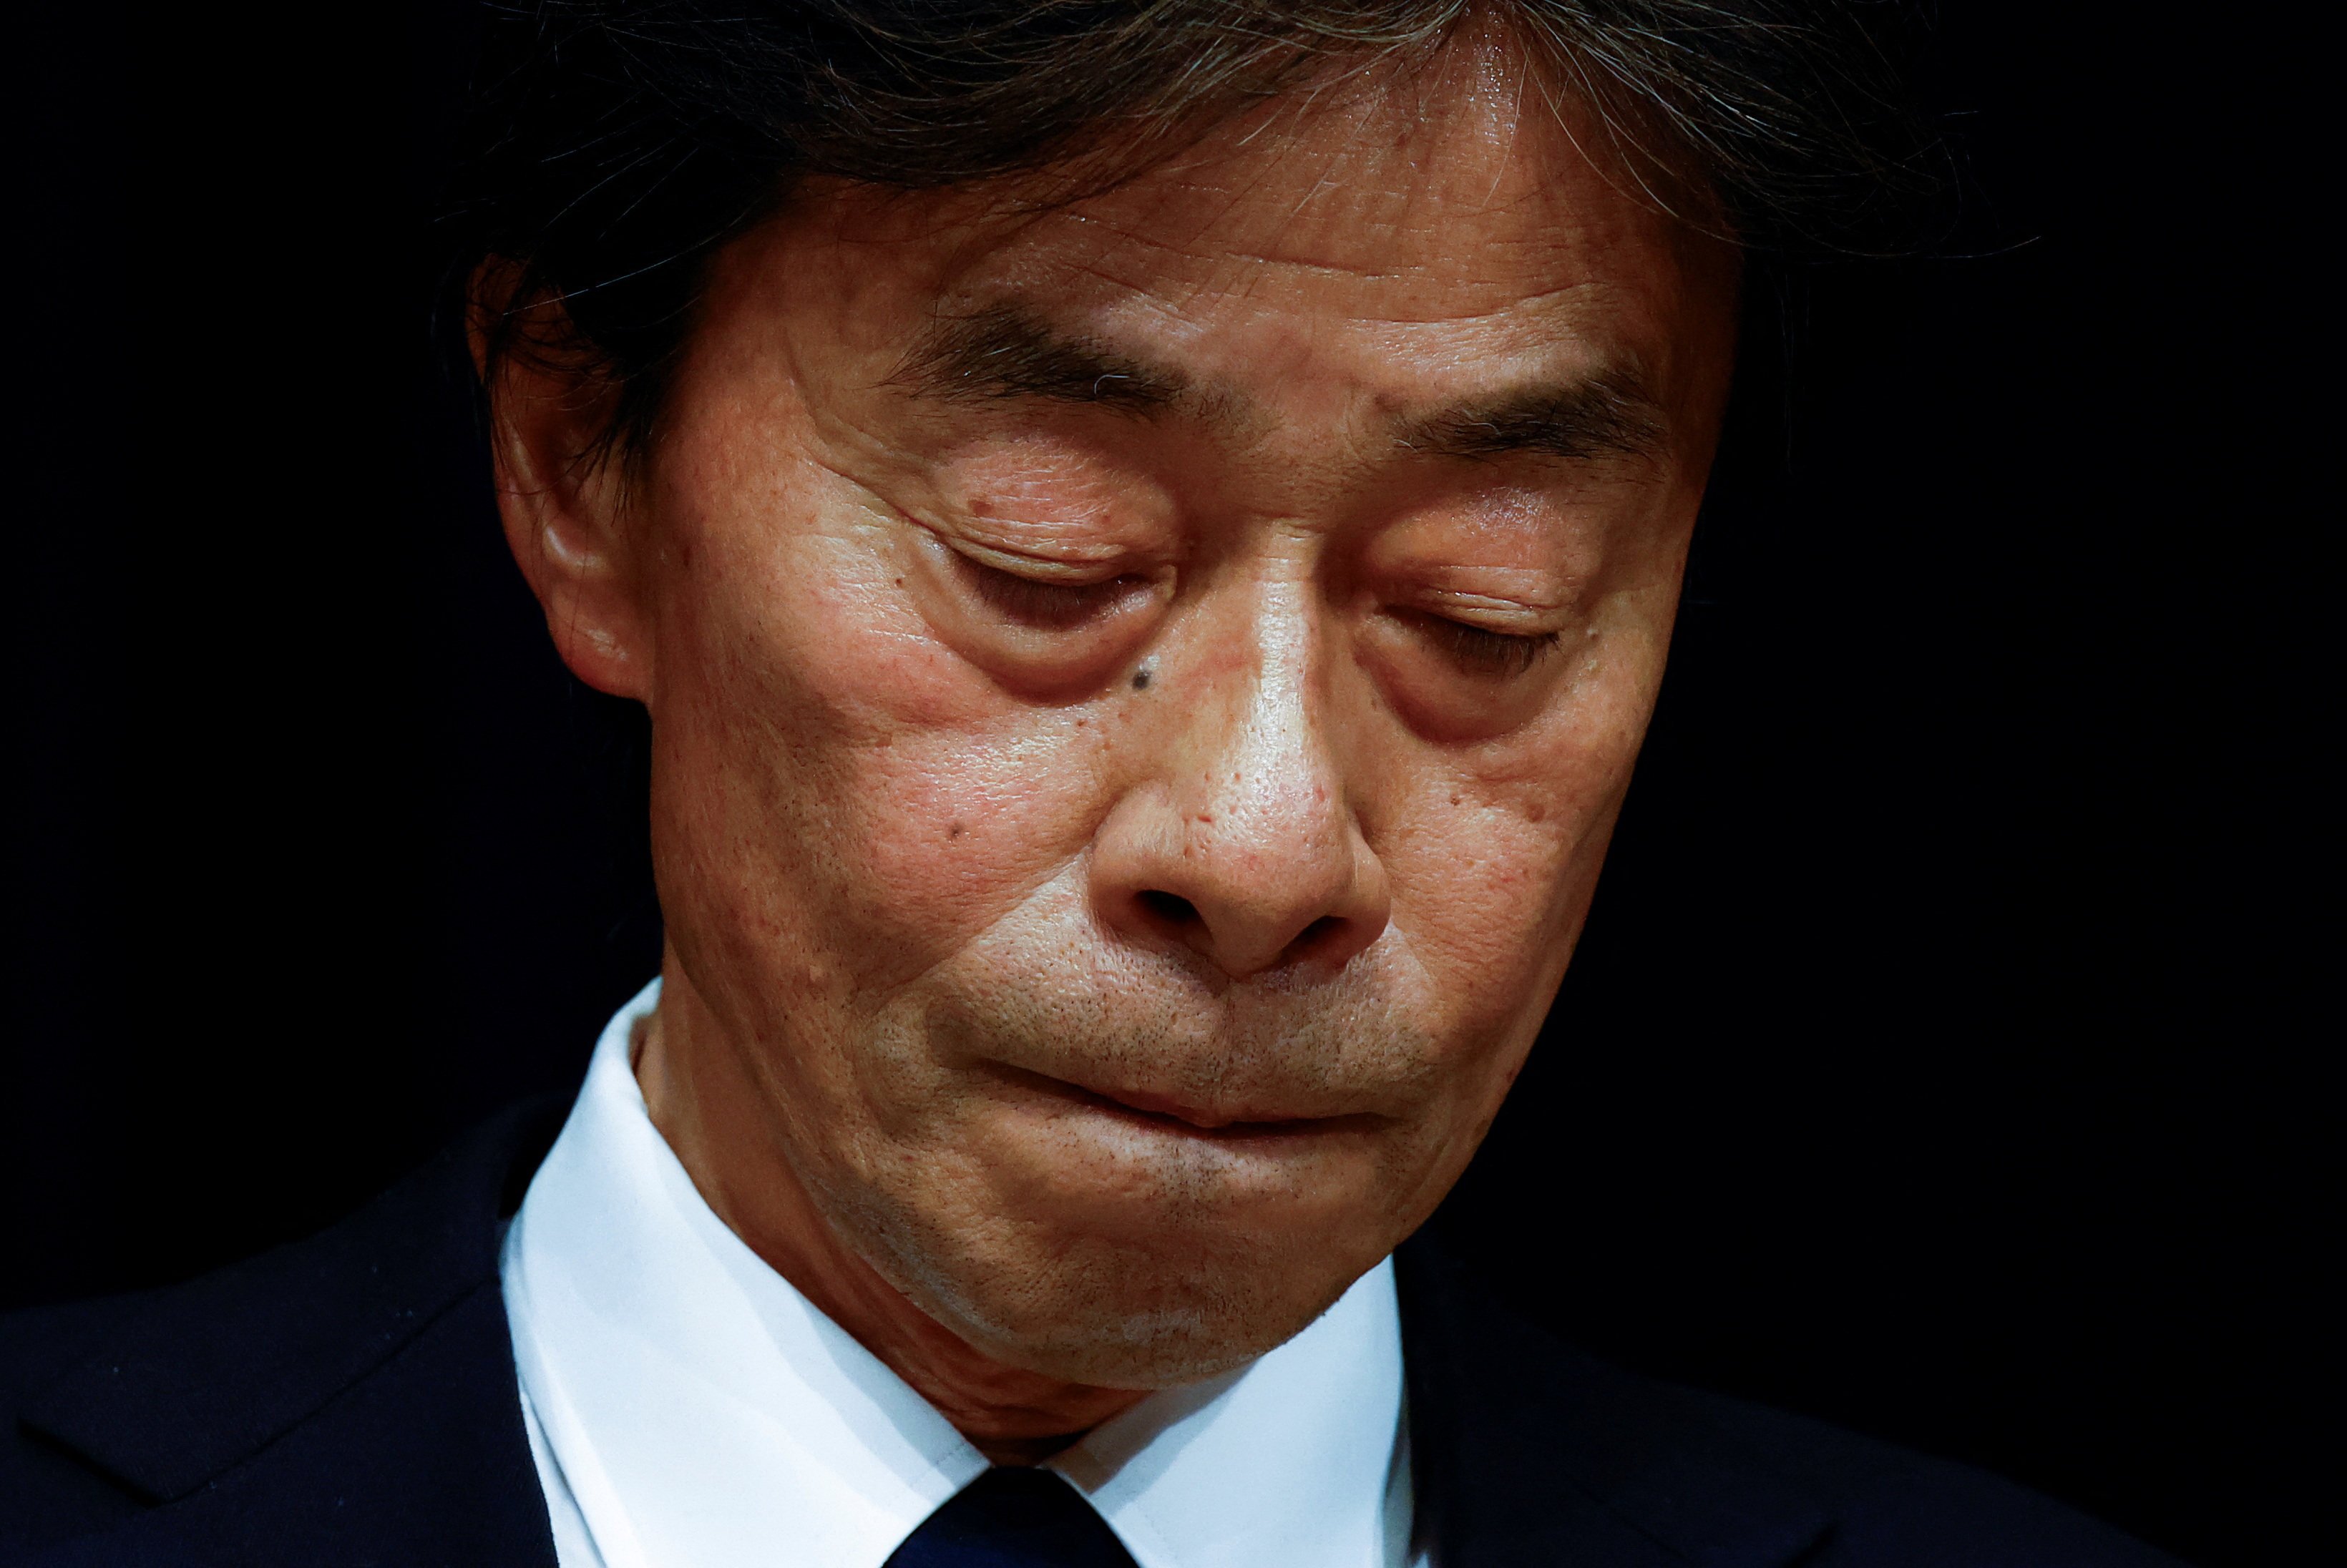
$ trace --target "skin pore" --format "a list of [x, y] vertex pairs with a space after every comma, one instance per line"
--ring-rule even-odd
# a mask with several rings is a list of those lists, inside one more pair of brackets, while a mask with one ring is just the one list
[[1370, 76], [1258, 108], [1110, 191], [1038, 208], [1015, 185], [907, 194], [820, 182], [721, 254], [642, 461], [580, 466], [610, 395], [548, 365], [504, 365], [493, 388], [505, 523], [565, 659], [582, 678], [651, 710], [653, 850], [670, 945], [636, 1067], [653, 1120], [724, 1222], [998, 1461], [1033, 1461], [1154, 1390], [1228, 1370], [1296, 1333], [1421, 1222], [1460, 1174], [1518, 1070], [1570, 957], [1655, 695], [1731, 366], [1737, 270], [1733, 249], [1654, 213], [1593, 166], [1505, 38], [1464, 38], [1399, 87]]

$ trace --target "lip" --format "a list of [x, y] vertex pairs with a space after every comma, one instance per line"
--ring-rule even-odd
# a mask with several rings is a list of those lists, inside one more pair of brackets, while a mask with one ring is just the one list
[[997, 1070], [1021, 1086], [1054, 1098], [1105, 1111], [1130, 1119], [1190, 1135], [1228, 1139], [1289, 1137], [1366, 1129], [1382, 1118], [1362, 1114], [1317, 1116], [1284, 1115], [1270, 1109], [1246, 1106], [1204, 1107], [1151, 1091], [1124, 1088], [1098, 1088], [1005, 1065]]

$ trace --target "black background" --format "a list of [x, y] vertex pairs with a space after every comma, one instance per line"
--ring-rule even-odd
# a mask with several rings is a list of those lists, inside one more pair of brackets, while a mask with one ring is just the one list
[[[2311, 100], [2279, 75], [2302, 46], [2137, 5], [1946, 5], [1932, 89], [1970, 169], [1956, 255], [1830, 270], [1812, 289], [1793, 423], [1747, 407], [1706, 530], [1666, 692], [1583, 950], [1518, 1095], [1438, 1225], [1538, 1312], [1604, 1354], [2000, 1469], [2207, 1564], [2312, 1561], [2337, 1489], [2316, 1448], [2316, 1147], [2330, 1130], [2312, 1064], [2339, 1023], [2317, 989], [2319, 632], [2333, 600], [2316, 545], [2335, 524], [2321, 360], [2337, 280], [2310, 233]], [[651, 972], [658, 946], [623, 723], [559, 669], [497, 538], [466, 402], [431, 347], [429, 228], [471, 13], [439, 5], [232, 9], [154, 25], [101, 8], [18, 19], [7, 56], [17, 174], [9, 285], [7, 947], [0, 1306], [176, 1278], [324, 1223], [495, 1105], [574, 1074], [606, 1014]]]

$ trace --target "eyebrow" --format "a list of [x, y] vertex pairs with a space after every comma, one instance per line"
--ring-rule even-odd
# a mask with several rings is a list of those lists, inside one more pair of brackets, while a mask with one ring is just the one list
[[1469, 461], [1484, 461], [1519, 454], [1545, 454], [1578, 462], [1620, 459], [1652, 460], [1664, 454], [1667, 445], [1667, 423], [1660, 404], [1628, 374], [1614, 371], [1565, 384], [1528, 386], [1467, 403], [1406, 423], [1396, 434], [1398, 444], [1414, 453]]
[[[1011, 301], [936, 320], [922, 334], [889, 381], [922, 395], [972, 402], [1029, 398], [1110, 408], [1146, 417], [1194, 401], [1227, 418], [1238, 413], [1239, 400], [1199, 397], [1190, 376], [1054, 326], [1030, 306]], [[1661, 407], [1633, 374], [1617, 369], [1563, 383], [1528, 383], [1399, 423], [1393, 436], [1398, 448], [1417, 454], [1474, 462], [1539, 453], [1577, 462], [1657, 459], [1667, 447], [1667, 423]]]
[[1188, 377], [1169, 368], [1151, 365], [1091, 340], [1066, 333], [1022, 305], [1002, 305], [932, 322], [891, 380], [924, 394], [946, 398], [979, 400], [1029, 398], [1104, 406], [1141, 414], [1161, 412], [1184, 399], [1192, 388]]

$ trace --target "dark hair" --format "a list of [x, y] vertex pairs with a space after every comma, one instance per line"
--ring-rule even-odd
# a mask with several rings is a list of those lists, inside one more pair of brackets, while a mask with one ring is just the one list
[[451, 290], [460, 300], [484, 260], [507, 262], [482, 325], [490, 358], [555, 351], [619, 387], [610, 439], [630, 446], [650, 429], [710, 254], [772, 210], [797, 178], [821, 174], [914, 189], [1036, 169], [1107, 148], [1127, 173], [1157, 149], [1333, 62], [1405, 61], [1484, 15], [1534, 47], [1559, 85], [1590, 107], [1624, 168], [1662, 206], [1679, 188], [1747, 249], [1783, 256], [1879, 252], [1908, 242], [1918, 192], [1933, 183], [1933, 146], [1902, 91], [1893, 59], [1912, 19], [1894, 0], [542, 0], [492, 21], [452, 212]]

